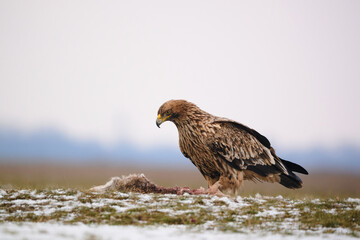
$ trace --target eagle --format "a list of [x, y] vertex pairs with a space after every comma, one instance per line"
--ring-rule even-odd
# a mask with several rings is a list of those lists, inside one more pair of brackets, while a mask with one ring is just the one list
[[192, 162], [198, 169], [208, 183], [208, 189], [204, 190], [203, 194], [219, 194], [230, 193], [237, 194], [244, 180], [251, 180], [255, 182], [264, 182], [279, 183], [284, 186], [291, 189], [302, 188], [302, 181], [295, 173], [309, 174], [304, 168], [297, 164], [280, 158], [276, 154], [268, 139], [255, 130], [248, 127], [238, 122], [225, 118], [212, 115], [204, 111], [192, 103], [185, 100], [169, 100], [160, 106], [155, 124], [160, 128], [161, 124], [167, 121], [173, 122], [177, 126], [179, 137], [179, 144], [182, 154]]

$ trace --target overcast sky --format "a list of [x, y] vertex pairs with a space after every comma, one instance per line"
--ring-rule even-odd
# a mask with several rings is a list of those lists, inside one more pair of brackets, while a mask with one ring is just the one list
[[73, 1], [8, 1], [0, 0], [0, 127], [9, 127], [28, 132], [45, 128], [56, 129], [69, 136], [80, 140], [91, 139], [106, 144], [112, 144], [118, 141], [129, 141], [143, 147], [166, 145], [175, 147], [178, 143], [177, 130], [173, 124], [165, 122], [159, 130], [155, 124], [157, 110], [162, 103], [170, 99], [185, 99], [193, 102], [203, 109], [215, 115], [231, 118], [254, 128], [269, 138], [276, 148], [289, 149], [316, 146], [335, 147], [345, 144], [360, 145], [360, 0], [318, 1], [158, 1]]

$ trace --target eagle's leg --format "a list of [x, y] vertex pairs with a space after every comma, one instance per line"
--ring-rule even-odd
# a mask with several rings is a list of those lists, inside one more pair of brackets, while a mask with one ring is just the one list
[[218, 181], [214, 184], [210, 186], [209, 187], [206, 191], [206, 193], [211, 195], [215, 195], [219, 197], [227, 196], [219, 189], [221, 188], [221, 184], [220, 180]]
[[233, 173], [229, 173], [225, 175], [220, 176], [220, 177], [216, 182], [212, 184], [212, 182], [208, 180], [209, 186], [209, 187], [206, 191], [207, 194], [215, 195], [220, 196], [229, 196], [225, 194], [232, 194], [237, 195], [243, 181], [243, 173], [242, 171], [238, 171]]
[[221, 197], [226, 196], [220, 189], [221, 189], [221, 178], [219, 179], [214, 179], [207, 176], [205, 176], [206, 181], [207, 179], [208, 185], [209, 187], [206, 189], [202, 188], [194, 190], [191, 190], [190, 194], [195, 194], [195, 195], [199, 194], [203, 194], [214, 195]]
[[210, 188], [205, 189], [201, 187], [201, 188], [193, 190], [189, 190], [191, 191], [187, 192], [193, 195], [215, 195], [221, 197], [226, 196], [226, 195], [222, 193], [219, 189], [220, 185], [220, 183], [216, 182], [216, 183], [210, 186], [208, 187]]
[[220, 177], [219, 181], [221, 186], [220, 189], [221, 192], [230, 194], [237, 195], [243, 182], [243, 171], [236, 171], [228, 173], [227, 174]]

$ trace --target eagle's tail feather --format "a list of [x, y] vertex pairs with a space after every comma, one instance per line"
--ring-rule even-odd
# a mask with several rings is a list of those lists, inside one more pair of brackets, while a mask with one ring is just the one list
[[288, 188], [293, 189], [301, 188], [302, 186], [302, 180], [297, 176], [294, 173], [290, 172], [289, 171], [289, 175], [282, 173], [280, 176], [280, 181], [279, 183], [284, 186]]
[[305, 174], [307, 175], [308, 173], [304, 168], [297, 164], [283, 159], [281, 159], [281, 161], [284, 165], [286, 168], [289, 174], [283, 173], [280, 175], [280, 184], [288, 188], [294, 189], [303, 187], [302, 186], [302, 181], [298, 176], [293, 173], [293, 171], [296, 172], [300, 173]]
[[286, 167], [288, 170], [304, 174], [308, 175], [307, 169], [306, 171], [302, 166], [301, 166], [297, 164], [280, 158], [282, 162]]

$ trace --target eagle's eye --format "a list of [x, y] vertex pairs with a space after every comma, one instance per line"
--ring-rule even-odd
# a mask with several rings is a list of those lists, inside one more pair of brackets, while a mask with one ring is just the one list
[[166, 116], [171, 115], [171, 111], [169, 110], [168, 109], [165, 113]]

